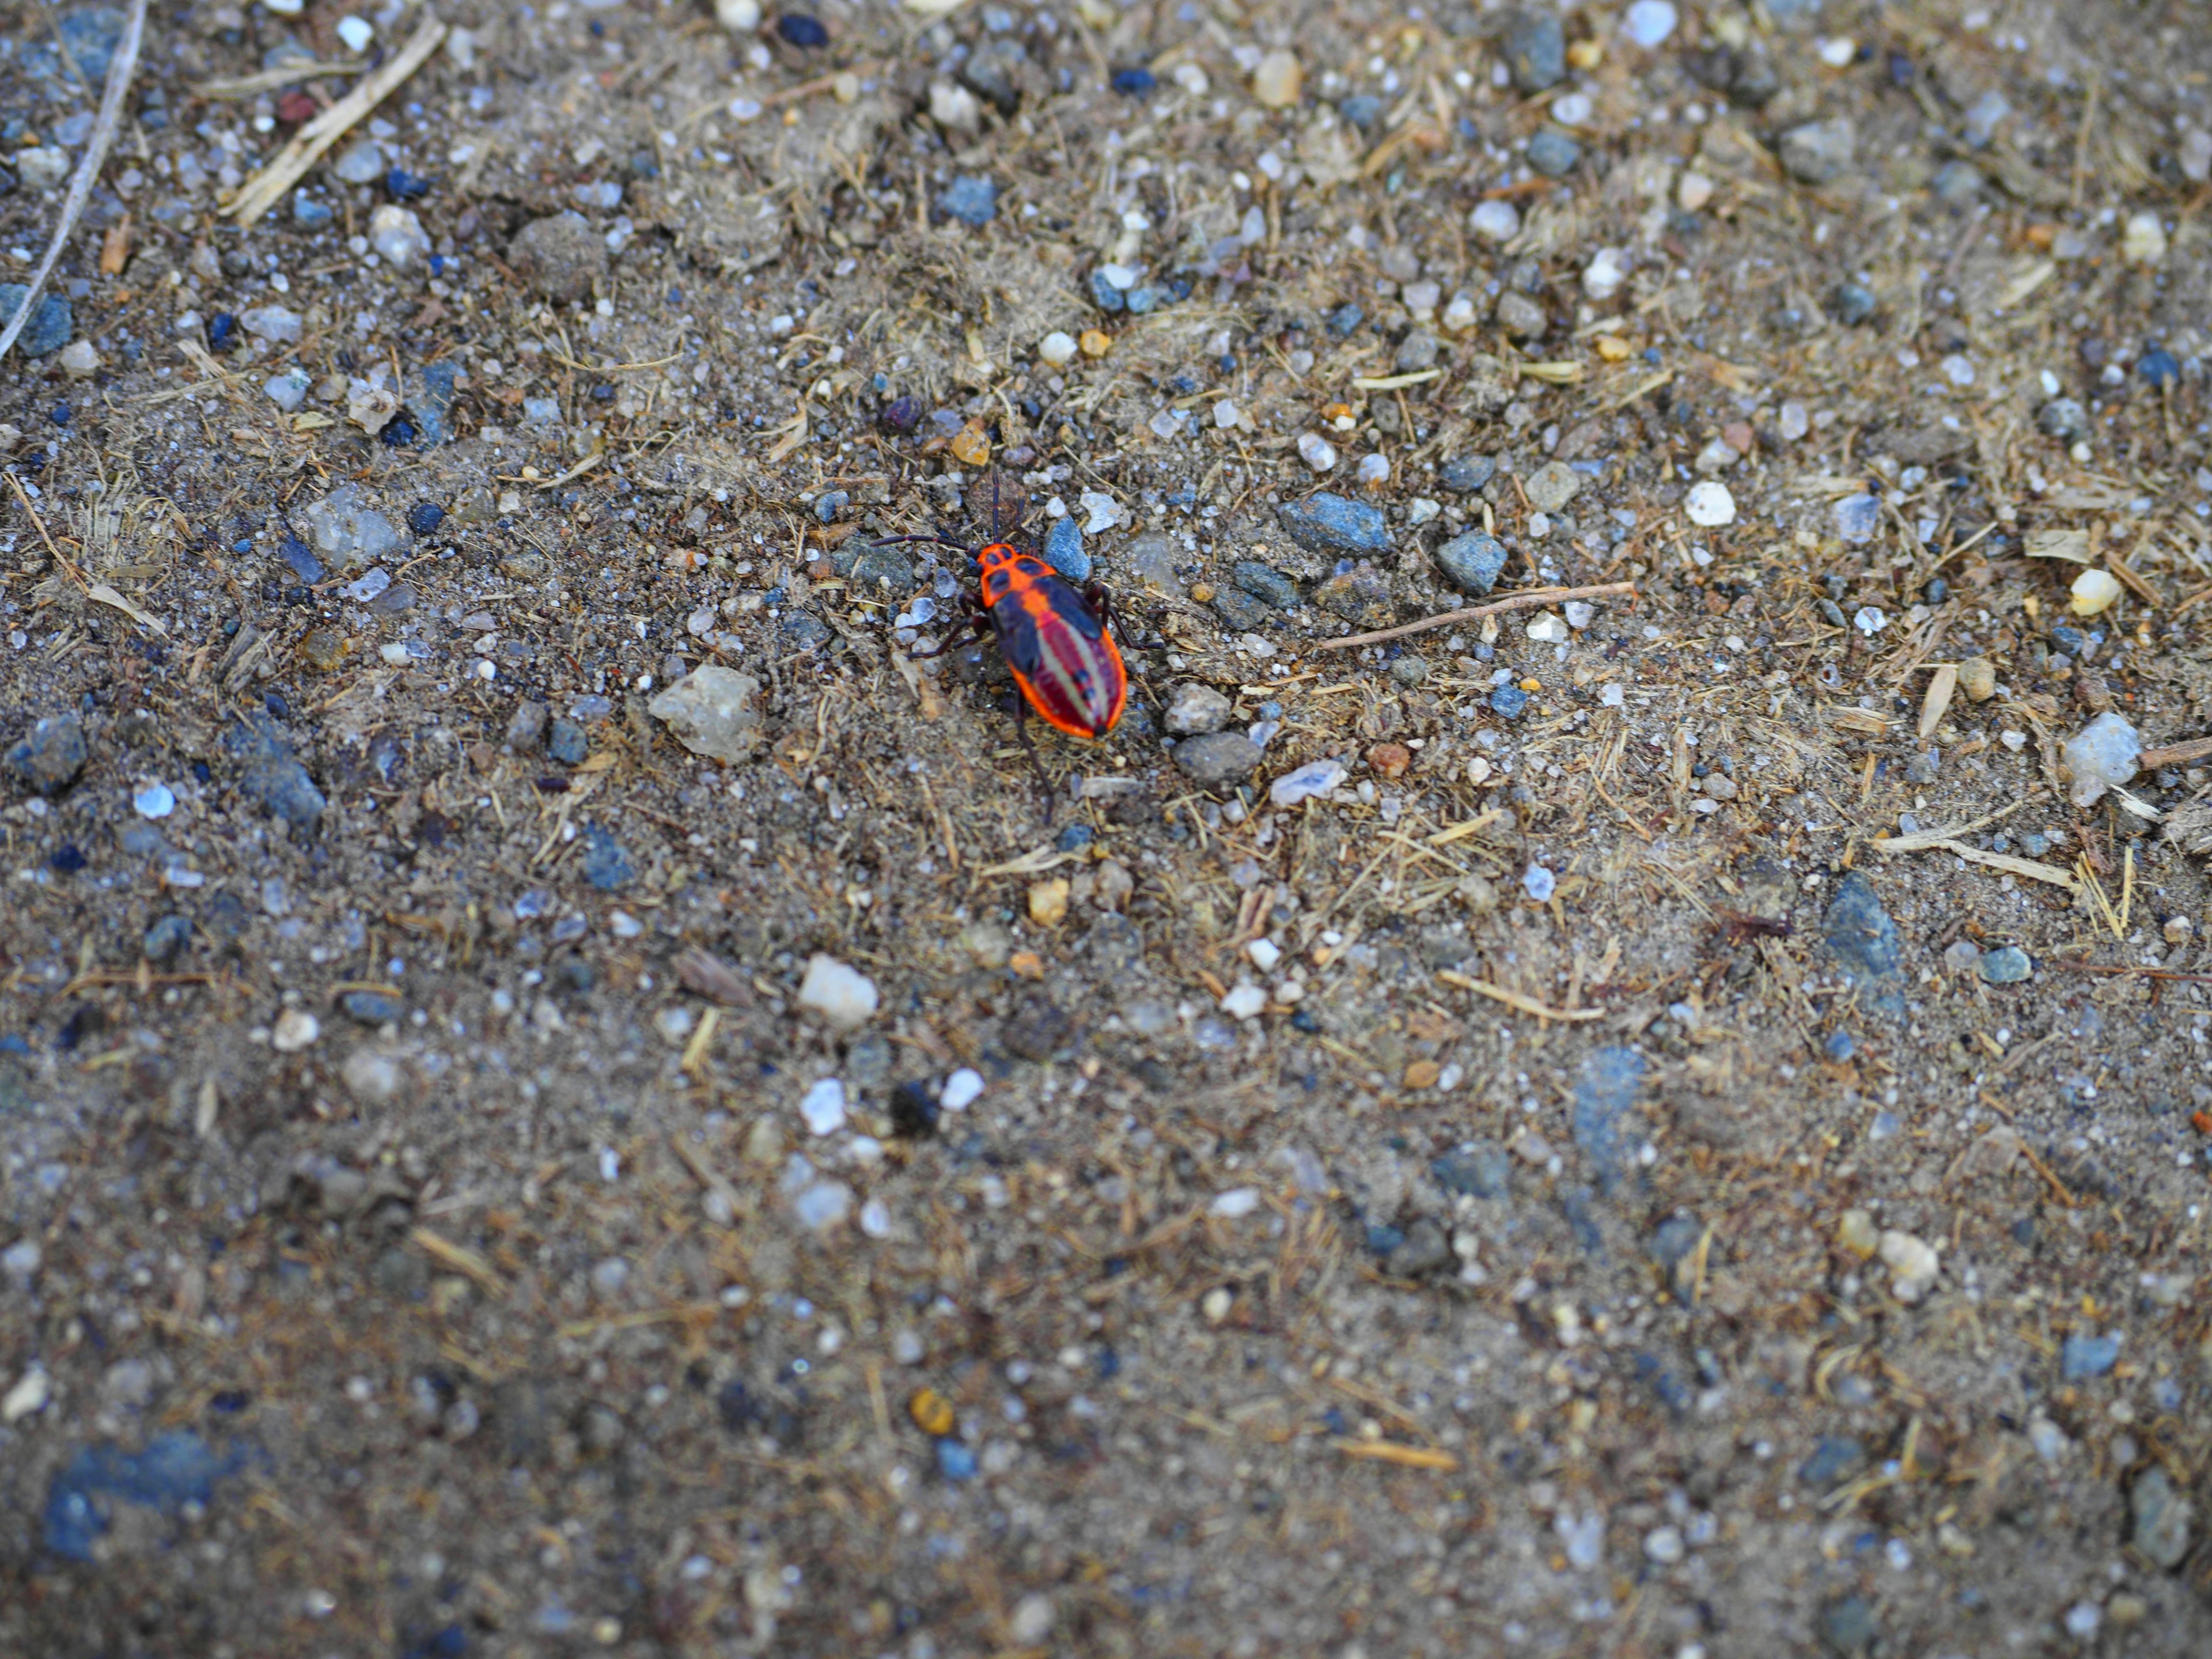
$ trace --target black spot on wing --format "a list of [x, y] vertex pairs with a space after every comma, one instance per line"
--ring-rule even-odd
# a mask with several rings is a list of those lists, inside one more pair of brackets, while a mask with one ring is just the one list
[[1042, 659], [1042, 641], [1036, 623], [1023, 609], [1017, 597], [1009, 596], [991, 605], [990, 612], [1001, 650], [1011, 667], [1025, 677], [1035, 677]]
[[1103, 636], [1103, 628], [1100, 620], [1079, 592], [1058, 576], [1048, 574], [1039, 583], [1049, 597], [1054, 610], [1071, 629], [1086, 640], [1096, 641]]

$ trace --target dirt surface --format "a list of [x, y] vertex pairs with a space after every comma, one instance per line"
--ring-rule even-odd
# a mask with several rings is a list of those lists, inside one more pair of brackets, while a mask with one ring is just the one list
[[[680, 6], [455, 6], [429, 58], [249, 229], [219, 207], [350, 84], [354, 27], [319, 0], [300, 15], [156, 4], [125, 123], [30, 345], [0, 366], [0, 1652], [47, 1655], [1075, 1654], [2008, 1655], [2210, 1651], [2204, 824], [2191, 741], [2206, 730], [2209, 45], [2191, 5], [1577, 7], [1557, 38], [1504, 9], [843, 6], [734, 32]], [[1130, 700], [1109, 738], [1019, 748], [996, 647], [957, 634], [959, 552], [993, 524], [1111, 589]], [[17, 8], [0, 47], [0, 251], [20, 279], [49, 236], [121, 15]], [[368, 18], [380, 62], [432, 20], [399, 5]], [[1519, 606], [1360, 645], [1331, 642], [1504, 600]]]

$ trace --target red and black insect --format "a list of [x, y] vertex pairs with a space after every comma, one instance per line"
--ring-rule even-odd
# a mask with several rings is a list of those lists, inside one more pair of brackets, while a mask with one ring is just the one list
[[972, 613], [975, 632], [993, 631], [1022, 696], [1015, 707], [1018, 737], [1042, 781], [1042, 771], [1025, 726], [1029, 708], [1056, 730], [1088, 741], [1109, 734], [1122, 715], [1128, 690], [1126, 668], [1110, 629], [1114, 623], [1111, 601], [1102, 584], [1092, 582], [1079, 591], [1038, 557], [997, 540], [977, 550], [938, 536], [911, 536], [889, 540], [931, 542], [968, 552], [977, 571], [979, 591], [962, 594]]

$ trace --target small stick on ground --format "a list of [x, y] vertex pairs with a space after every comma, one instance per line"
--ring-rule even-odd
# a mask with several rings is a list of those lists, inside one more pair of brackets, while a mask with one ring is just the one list
[[447, 25], [434, 18], [426, 21], [397, 55], [343, 98], [301, 127], [283, 149], [242, 187], [222, 211], [245, 227], [251, 226], [282, 198], [323, 154], [418, 68], [446, 37]]
[[135, 0], [123, 33], [112, 58], [98, 116], [46, 252], [30, 282], [24, 297], [0, 337], [0, 357], [3, 357], [25, 328], [39, 301], [42, 289], [88, 201], [90, 191], [117, 131], [142, 43], [148, 0]]
[[1554, 587], [1528, 590], [1485, 605], [1455, 610], [1392, 628], [1317, 642], [1316, 649], [1328, 650], [1351, 648], [1376, 643], [1501, 613], [1557, 602], [1635, 595], [1634, 583], [1623, 581], [1576, 587]]

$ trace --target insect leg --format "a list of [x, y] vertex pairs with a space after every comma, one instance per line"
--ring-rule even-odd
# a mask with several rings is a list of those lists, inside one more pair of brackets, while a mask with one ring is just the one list
[[1026, 725], [1026, 700], [1017, 687], [1015, 715], [1018, 741], [1026, 754], [1038, 784], [1041, 804], [1047, 825], [1051, 823], [1054, 815], [1054, 793]]

